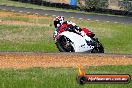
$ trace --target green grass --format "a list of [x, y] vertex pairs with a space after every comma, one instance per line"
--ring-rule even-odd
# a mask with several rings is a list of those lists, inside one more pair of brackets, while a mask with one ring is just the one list
[[[25, 51], [44, 52], [58, 52], [58, 50], [56, 47], [52, 38], [52, 34], [54, 30], [53, 23], [53, 17], [49, 16], [45, 16], [31, 15], [17, 13], [2, 11], [0, 11], [0, 20], [4, 20], [2, 22], [10, 21], [10, 23], [8, 23], [0, 24], [0, 51]], [[74, 22], [81, 27], [85, 27], [93, 31], [99, 39], [104, 46], [105, 48], [105, 53], [113, 53], [128, 54], [132, 54], [132, 31], [132, 24], [124, 24], [116, 23], [118, 24], [113, 23], [99, 22], [91, 21], [87, 21], [76, 19], [66, 18], [66, 20], [69, 20]], [[21, 22], [25, 22], [24, 26], [20, 23], [18, 26], [17, 21]], [[11, 24], [14, 22], [16, 22], [16, 24]], [[29, 25], [29, 23], [32, 23], [32, 25]], [[1, 15], [4, 14], [6, 15]], [[40, 25], [35, 25], [38, 24]]]
[[[0, 88], [70, 88], [81, 88], [79, 87], [86, 88], [130, 88], [132, 84], [132, 83], [126, 84], [88, 84], [81, 86], [78, 84], [77, 83], [75, 79], [76, 79], [76, 75], [78, 74], [78, 69], [72, 68], [31, 68], [29, 69], [0, 69]], [[132, 75], [132, 67], [131, 65], [129, 66], [104, 66], [94, 67], [90, 67], [86, 70], [88, 74], [104, 74], [113, 74], [117, 73], [122, 74], [120, 73], [124, 74], [124, 73]]]
[[[53, 40], [52, 38], [52, 34], [53, 33], [49, 32], [50, 27], [38, 27], [32, 26], [34, 27], [28, 26], [30, 27], [24, 26], [8, 25], [0, 25], [0, 35], [2, 38], [0, 40], [1, 41], [0, 46], [0, 50], [3, 51], [34, 51], [51, 52], [55, 52], [59, 51], [57, 50]], [[50, 34], [47, 34], [48, 33]]]

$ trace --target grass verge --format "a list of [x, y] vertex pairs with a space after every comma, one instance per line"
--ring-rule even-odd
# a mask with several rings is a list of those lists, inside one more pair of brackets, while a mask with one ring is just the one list
[[[78, 70], [74, 68], [31, 68], [29, 69], [20, 69], [22, 70], [16, 69], [0, 69], [0, 87], [3, 88], [70, 88], [81, 88], [79, 87], [88, 88], [107, 88], [105, 87], [112, 88], [130, 88], [132, 84], [132, 83], [126, 84], [87, 84], [83, 86], [80, 86], [80, 85], [76, 83], [76, 76], [78, 72]], [[104, 66], [94, 67], [90, 67], [86, 70], [88, 74], [106, 74], [125, 73], [132, 75], [132, 66], [130, 65], [128, 66]]]

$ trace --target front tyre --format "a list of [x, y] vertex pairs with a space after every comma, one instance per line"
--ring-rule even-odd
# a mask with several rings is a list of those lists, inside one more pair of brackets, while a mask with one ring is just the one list
[[75, 52], [75, 51], [72, 45], [72, 41], [68, 38], [64, 36], [60, 36], [57, 40], [56, 45], [60, 52]]

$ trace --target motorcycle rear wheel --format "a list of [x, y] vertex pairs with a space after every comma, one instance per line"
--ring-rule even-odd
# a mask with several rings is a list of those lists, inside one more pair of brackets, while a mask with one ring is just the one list
[[92, 51], [90, 52], [93, 53], [104, 53], [104, 48], [102, 44], [98, 41], [96, 41], [96, 45]]

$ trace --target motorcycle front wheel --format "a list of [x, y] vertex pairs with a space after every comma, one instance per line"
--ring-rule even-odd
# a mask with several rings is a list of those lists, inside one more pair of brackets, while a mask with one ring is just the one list
[[75, 52], [75, 51], [72, 45], [72, 41], [68, 38], [65, 36], [60, 36], [57, 40], [56, 45], [60, 52]]

